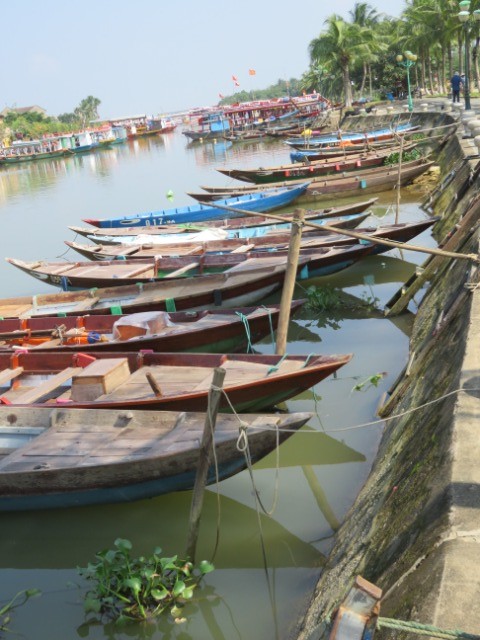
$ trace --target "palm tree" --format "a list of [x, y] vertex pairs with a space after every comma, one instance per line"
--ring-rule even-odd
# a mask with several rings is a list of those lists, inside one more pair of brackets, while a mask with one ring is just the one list
[[88, 122], [98, 119], [98, 108], [101, 103], [99, 99], [92, 96], [88, 96], [87, 98], [81, 101], [80, 105], [76, 108], [74, 112], [75, 116], [79, 118], [82, 123], [82, 127], [85, 127]]
[[327, 29], [311, 42], [309, 48], [310, 59], [312, 65], [324, 65], [331, 73], [340, 72], [342, 77], [344, 102], [347, 107], [352, 105], [352, 88], [350, 74], [350, 70], [356, 58], [364, 47], [360, 35], [361, 29], [358, 25], [346, 22], [339, 16], [333, 15], [325, 21]]

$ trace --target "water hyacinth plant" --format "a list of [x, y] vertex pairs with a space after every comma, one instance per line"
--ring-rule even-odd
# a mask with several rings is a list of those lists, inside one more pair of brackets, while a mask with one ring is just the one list
[[151, 557], [131, 558], [132, 543], [128, 540], [119, 538], [114, 541], [114, 548], [96, 553], [96, 562], [91, 563], [85, 568], [78, 568], [78, 573], [94, 585], [87, 591], [84, 604], [86, 614], [91, 613], [120, 623], [133, 620], [146, 620], [157, 616], [167, 610], [177, 623], [185, 621], [183, 614], [183, 606], [192, 598], [194, 590], [205, 575], [215, 569], [211, 563], [203, 561], [196, 567], [190, 562], [174, 557], [161, 557], [161, 549], [156, 547]]

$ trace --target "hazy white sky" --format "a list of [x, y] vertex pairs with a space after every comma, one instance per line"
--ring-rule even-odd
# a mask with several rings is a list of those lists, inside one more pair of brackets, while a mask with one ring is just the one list
[[[267, 0], [246, 0], [230, 3], [213, 0], [178, 0], [172, 3], [161, 0], [23, 0], [1, 0], [0, 7], [2, 25], [1, 108], [40, 105], [52, 116], [71, 111], [88, 95], [100, 98], [100, 117], [118, 117], [143, 113], [154, 114], [200, 106], [217, 104], [219, 93], [230, 95], [234, 90], [232, 75], [237, 77], [241, 89], [255, 91], [283, 79], [298, 77], [308, 68], [308, 45], [322, 30], [326, 16], [336, 13], [347, 18], [355, 0], [303, 0], [297, 3]], [[375, 0], [368, 4], [379, 12], [398, 17], [405, 6], [404, 0]], [[256, 70], [255, 77], [248, 74], [250, 67]]]

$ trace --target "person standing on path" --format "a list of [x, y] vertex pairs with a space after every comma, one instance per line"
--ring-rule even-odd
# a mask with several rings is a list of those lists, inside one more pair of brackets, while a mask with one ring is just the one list
[[464, 83], [462, 78], [457, 71], [456, 71], [451, 79], [452, 95], [453, 102], [460, 102], [460, 91], [461, 87]]

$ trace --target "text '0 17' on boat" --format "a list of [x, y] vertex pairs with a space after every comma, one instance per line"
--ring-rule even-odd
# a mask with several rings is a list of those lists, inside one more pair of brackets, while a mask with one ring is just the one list
[[[170, 225], [161, 225], [142, 227], [111, 228], [107, 231], [98, 229], [73, 226], [69, 227], [72, 231], [89, 239], [103, 244], [126, 243], [137, 243], [154, 242], [159, 243], [185, 240], [187, 242], [211, 238], [230, 238], [249, 237], [280, 229], [289, 228], [294, 214], [282, 213], [282, 218], [285, 222], [280, 221], [275, 223], [271, 219], [261, 215], [249, 216], [238, 218], [224, 218], [217, 220], [210, 220], [200, 224]], [[365, 212], [376, 202], [378, 198], [372, 198], [365, 201], [359, 201], [345, 205], [332, 207], [306, 212], [305, 219], [318, 219], [351, 216]]]
[[[193, 488], [206, 417], [204, 413], [160, 411], [73, 409], [64, 405], [51, 408], [0, 407], [0, 512], [60, 508], [128, 502]], [[300, 429], [311, 418], [309, 413], [263, 414], [218, 415], [213, 440], [216, 463], [208, 468], [207, 484], [232, 476], [247, 467], [247, 457], [236, 447], [241, 430], [248, 443], [251, 462], [256, 462]]]
[[[199, 204], [193, 205], [109, 219], [85, 218], [84, 222], [100, 228], [108, 228], [138, 226], [152, 226], [166, 224], [178, 224], [190, 222], [196, 222], [215, 219], [220, 219], [226, 215], [220, 208]], [[292, 203], [305, 192], [308, 186], [308, 181], [304, 183], [286, 187], [267, 189], [260, 193], [248, 194], [241, 197], [234, 197], [221, 201], [216, 204], [254, 212], [266, 212], [287, 206]], [[228, 217], [241, 216], [245, 214], [230, 212]]]

